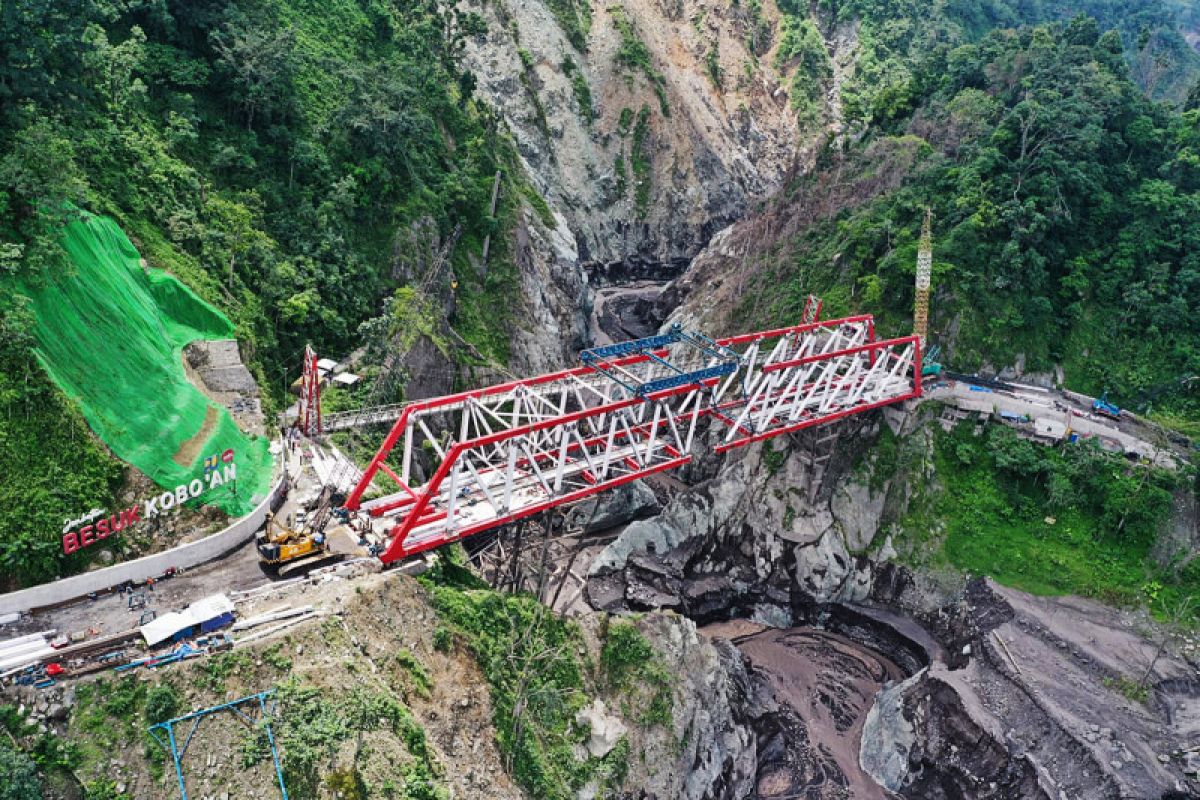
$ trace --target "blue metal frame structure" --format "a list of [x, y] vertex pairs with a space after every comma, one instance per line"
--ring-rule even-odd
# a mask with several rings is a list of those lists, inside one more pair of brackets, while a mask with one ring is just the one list
[[[720, 378], [733, 374], [739, 366], [740, 356], [734, 351], [701, 334], [684, 330], [680, 324], [674, 324], [667, 333], [590, 349], [580, 352], [581, 361], [619, 384], [633, 395], [644, 398], [654, 393], [690, 384], [700, 385], [705, 379]], [[678, 374], [638, 384], [629, 383], [617, 376], [616, 372], [606, 363], [609, 359], [625, 357], [632, 355], [643, 355]], [[690, 345], [711, 359], [718, 359], [719, 363], [701, 369], [685, 370], [669, 361], [657, 352], [679, 343]]]
[[[252, 727], [256, 724], [254, 719], [238, 707], [245, 704], [257, 702], [270, 747], [275, 769], [281, 792], [282, 800], [289, 800], [271, 724], [266, 700], [274, 695], [274, 690], [268, 690], [222, 704], [200, 710], [150, 726], [147, 730], [150, 735], [171, 754], [181, 794], [181, 800], [189, 800], [182, 770], [182, 761], [193, 737], [200, 723], [205, 717], [227, 710], [232, 712]], [[193, 721], [181, 748], [175, 734], [175, 726], [188, 721]], [[160, 736], [159, 730], [166, 731], [166, 741]]]

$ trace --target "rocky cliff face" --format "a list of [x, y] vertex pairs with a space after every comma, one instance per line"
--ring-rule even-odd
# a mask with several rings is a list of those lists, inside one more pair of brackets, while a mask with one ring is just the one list
[[761, 712], [764, 704], [771, 705], [770, 697], [760, 694], [741, 654], [727, 641], [699, 634], [694, 623], [678, 616], [657, 614], [646, 617], [642, 627], [678, 681], [673, 725], [668, 738], [641, 745], [646, 758], [629, 783], [638, 787], [643, 797], [689, 800], [730, 800], [752, 796], [758, 761], [756, 736], [752, 727], [753, 715]]
[[798, 137], [796, 122], [772, 59], [778, 13], [773, 2], [763, 3], [760, 11], [710, 0], [628, 0], [610, 5], [534, 0], [494, 0], [464, 6], [485, 18], [488, 32], [467, 42], [465, 61], [479, 80], [477, 91], [497, 108], [512, 132], [529, 174], [552, 208], [561, 213], [575, 239], [581, 262], [645, 261], [685, 265], [716, 231], [744, 214], [751, 203], [775, 190], [794, 159]]
[[[700, 620], [740, 613], [773, 624], [788, 624], [796, 603], [859, 602], [868, 599], [877, 576], [892, 551], [886, 536], [878, 536], [888, 504], [890, 485], [872, 486], [868, 471], [850, 467], [857, 454], [855, 444], [870, 439], [870, 428], [843, 438], [826, 481], [820, 481], [805, 452], [790, 440], [756, 445], [736, 453], [690, 490], [674, 496], [659, 517], [634, 522], [590, 564], [589, 592], [593, 605], [610, 610], [669, 607]], [[877, 429], [883, 416], [867, 424]], [[892, 502], [903, 503], [902, 489]]]
[[[899, 185], [920, 160], [923, 143], [915, 137], [890, 137], [874, 141], [861, 153], [843, 154], [831, 152], [822, 167], [789, 184], [787, 191], [776, 194], [764, 206], [716, 233], [683, 273], [666, 288], [657, 301], [659, 315], [717, 336], [744, 331], [747, 317], [752, 323], [770, 316], [771, 304], [779, 299], [774, 291], [774, 273], [780, 266], [794, 262], [797, 247], [809, 229], [833, 219], [837, 214], [865, 204]], [[838, 255], [830, 265], [813, 265], [820, 272], [836, 274], [847, 265]], [[843, 47], [850, 48], [852, 43], [838, 39]]]
[[[1175, 656], [1154, 660], [1155, 641], [1138, 632], [1149, 620], [1076, 598], [1037, 598], [981, 580], [938, 581], [898, 564], [887, 528], [903, 512], [917, 484], [936, 484], [937, 476], [920, 453], [928, 448], [931, 420], [920, 411], [891, 412], [840, 440], [821, 487], [809, 492], [809, 449], [796, 442], [748, 448], [743, 454], [695, 469], [691, 487], [674, 495], [658, 516], [634, 522], [590, 563], [588, 593], [594, 606], [616, 611], [668, 608], [702, 621], [750, 619], [788, 630], [769, 634], [782, 642], [832, 635], [866, 650], [830, 663], [868, 663], [862, 652], [875, 653], [901, 670], [904, 680], [880, 679], [883, 689], [873, 701], [855, 704], [845, 689], [818, 693], [829, 710], [806, 706], [792, 688], [841, 646], [808, 647], [805, 657], [773, 664], [732, 632], [709, 631], [730, 638], [750, 660], [750, 690], [736, 713], [756, 732], [759, 782], [771, 776], [791, 787], [817, 785], [793, 764], [796, 750], [770, 742], [821, 742], [824, 715], [863, 720], [858, 761], [877, 785], [906, 798], [1107, 797], [1176, 797], [1197, 789], [1193, 777], [1200, 769], [1178, 745], [1190, 735], [1189, 716], [1200, 704], [1191, 666]], [[1160, 713], [1154, 715], [1113, 687], [1128, 674], [1143, 675]], [[917, 455], [881, 462], [871, 444], [888, 425]], [[844, 758], [827, 766], [849, 776], [857, 765]]]
[[466, 39], [463, 59], [478, 81], [475, 91], [495, 108], [513, 135], [528, 181], [549, 206], [550, 214], [528, 211], [514, 233], [526, 324], [514, 330], [513, 365], [523, 371], [550, 369], [573, 361], [578, 350], [592, 343], [586, 321], [593, 302], [589, 285], [610, 280], [673, 277], [681, 273], [715, 233], [746, 214], [752, 205], [776, 192], [809, 136], [801, 132], [773, 56], [778, 48], [779, 11], [773, 3], [731, 5], [710, 0], [633, 0], [594, 6], [572, 0], [468, 0], [459, 9], [479, 14], [486, 23], [483, 32]]

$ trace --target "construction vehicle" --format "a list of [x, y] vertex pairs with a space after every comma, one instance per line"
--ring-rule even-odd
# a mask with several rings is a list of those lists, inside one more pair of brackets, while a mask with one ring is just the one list
[[939, 361], [941, 349], [940, 345], [933, 345], [923, 354], [921, 375], [924, 377], [939, 377], [943, 371], [943, 366]]
[[1092, 404], [1092, 410], [1096, 413], [1114, 419], [1120, 419], [1121, 411], [1119, 407], [1108, 400], [1107, 389], [1102, 394], [1100, 398], [1095, 399]]
[[265, 528], [259, 535], [257, 541], [260, 563], [265, 571], [276, 573], [281, 577], [296, 573], [342, 557], [328, 550], [323, 532], [302, 527], [296, 529], [280, 523], [272, 513], [267, 513]]

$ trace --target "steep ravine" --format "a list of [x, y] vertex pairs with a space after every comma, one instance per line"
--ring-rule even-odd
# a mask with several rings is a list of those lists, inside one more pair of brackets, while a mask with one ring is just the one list
[[1154, 645], [1135, 630], [1135, 616], [1076, 598], [1037, 598], [981, 580], [935, 579], [900, 565], [887, 528], [907, 504], [915, 481], [936, 481], [927, 458], [896, 466], [892, 475], [875, 475], [871, 448], [881, 426], [890, 424], [901, 437], [927, 438], [931, 418], [919, 411], [890, 411], [840, 439], [841, 453], [821, 487], [809, 501], [800, 444], [780, 443], [697, 468], [659, 515], [632, 524], [589, 565], [588, 597], [595, 607], [617, 612], [671, 609], [703, 624], [702, 633], [733, 644], [749, 684], [732, 714], [754, 733], [755, 793], [708, 793], [709, 797], [1106, 798], [1182, 797], [1198, 788], [1191, 764], [1179, 750], [1200, 700], [1182, 685], [1194, 669], [1168, 653], [1151, 672], [1157, 701], [1146, 707], [1111, 688], [1117, 676], [1146, 670]]
[[730, 638], [744, 657], [752, 674], [780, 704], [780, 711], [754, 722], [758, 747], [755, 793], [762, 798], [809, 797], [817, 798], [856, 797], [882, 800], [890, 796], [859, 764], [859, 742], [868, 710], [873, 706], [876, 692], [886, 684], [904, 679], [905, 673], [884, 655], [836, 633], [813, 627], [778, 629], [743, 621], [708, 626], [703, 630], [708, 635]]
[[715, 233], [739, 219], [777, 190], [817, 132], [800, 130], [774, 55], [779, 46], [779, 12], [773, 0], [744, 6], [701, 0], [672, 3], [632, 0], [608, 4], [555, 0], [468, 0], [459, 10], [480, 15], [487, 25], [463, 39], [463, 63], [476, 80], [474, 92], [492, 106], [512, 136], [522, 163], [528, 201], [514, 235], [522, 305], [512, 336], [510, 368], [519, 373], [540, 372], [574, 362], [580, 349], [592, 343], [588, 325], [597, 287], [633, 281], [666, 281], [680, 276]]
[[[1108, 688], [1115, 676], [1138, 672], [1143, 644], [1129, 642], [1124, 663], [1106, 663], [1103, 656], [1130, 621], [1100, 606], [1056, 605], [1049, 611], [984, 580], [965, 583], [900, 567], [889, 529], [920, 482], [936, 479], [928, 458], [893, 474], [876, 473], [870, 450], [883, 427], [929, 445], [929, 417], [891, 410], [844, 430], [824, 481], [810, 486], [802, 441], [775, 442], [688, 467], [659, 515], [632, 523], [589, 566], [587, 596], [593, 608], [620, 613], [668, 609], [688, 618], [646, 616], [651, 637], [681, 677], [675, 731], [679, 747], [631, 781], [647, 797], [713, 798], [782, 797], [1037, 798], [1166, 797], [1198, 787], [1174, 750], [1197, 701], [1190, 690], [1176, 691], [1188, 666], [1168, 657], [1155, 670], [1164, 705], [1184, 710], [1164, 719]], [[745, 10], [697, 0], [668, 4], [633, 1], [589, 8], [540, 0], [464, 4], [487, 19], [487, 32], [466, 40], [465, 60], [514, 137], [533, 191], [547, 204], [540, 214], [532, 200], [516, 233], [525, 321], [513, 338], [513, 368], [526, 374], [569, 364], [585, 345], [650, 334], [669, 317], [714, 334], [728, 333], [735, 302], [756, 269], [755, 248], [839, 207], [892, 188], [915, 158], [905, 141], [880, 154], [869, 184], [835, 188], [785, 212], [752, 213], [803, 159], [804, 143], [769, 51], [748, 59]], [[832, 43], [835, 83], [852, 59], [856, 32], [846, 29]], [[1087, 619], [1109, 633], [1065, 646], [1064, 630]], [[714, 41], [723, 78], [704, 77]], [[563, 8], [575, 10], [576, 29], [562, 26]], [[773, 27], [779, 14], [769, 1], [761, 12]], [[640, 42], [640, 65], [629, 61], [630, 41]], [[757, 67], [744, 77], [738, 74], [749, 60]]]
[[[495, 0], [464, 5], [487, 20], [487, 32], [466, 41], [465, 63], [480, 81], [476, 90], [498, 109], [512, 133], [529, 174], [551, 207], [562, 214], [577, 243], [581, 263], [644, 262], [685, 266], [715, 232], [744, 214], [753, 200], [774, 192], [794, 160], [798, 137], [795, 120], [771, 57], [776, 41], [756, 56], [745, 49], [749, 27], [755, 22], [744, 9], [706, 0], [665, 3], [630, 0], [609, 5], [535, 0]], [[761, 24], [774, 31], [779, 13], [769, 1], [757, 13]], [[576, 20], [571, 38], [552, 9]], [[717, 81], [709, 68], [710, 52], [716, 53]]]

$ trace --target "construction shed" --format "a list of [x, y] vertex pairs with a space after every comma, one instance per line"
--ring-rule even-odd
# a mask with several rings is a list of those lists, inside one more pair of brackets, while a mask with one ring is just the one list
[[148, 646], [152, 647], [167, 640], [177, 641], [212, 631], [232, 624], [234, 620], [234, 606], [227, 596], [219, 594], [201, 599], [181, 611], [164, 614], [139, 628]]
[[1052, 442], [1056, 442], [1066, 438], [1068, 431], [1068, 427], [1066, 423], [1058, 420], [1042, 417], [1044, 418], [1037, 418], [1034, 423], [1034, 433], [1036, 437]]

